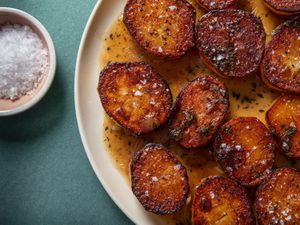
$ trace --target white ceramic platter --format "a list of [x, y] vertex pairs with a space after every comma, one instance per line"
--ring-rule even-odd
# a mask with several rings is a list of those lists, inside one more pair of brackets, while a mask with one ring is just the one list
[[99, 58], [104, 33], [117, 18], [121, 13], [127, 0], [100, 0], [96, 5], [90, 17], [85, 29], [80, 46], [77, 59], [75, 79], [75, 102], [77, 121], [82, 141], [89, 160], [97, 176], [105, 189], [112, 199], [119, 207], [134, 223], [142, 225], [154, 225], [165, 224], [159, 217], [145, 211], [132, 193], [131, 189], [125, 179], [116, 168], [109, 154], [105, 149], [104, 140], [102, 130], [105, 115], [96, 90], [100, 71]]

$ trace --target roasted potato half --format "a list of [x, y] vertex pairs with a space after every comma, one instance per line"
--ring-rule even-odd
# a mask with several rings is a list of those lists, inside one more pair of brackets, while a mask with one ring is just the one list
[[297, 0], [264, 0], [265, 5], [275, 13], [283, 15], [292, 15], [300, 13], [300, 2]]
[[300, 224], [300, 173], [293, 169], [287, 168], [280, 168], [273, 172], [263, 183], [258, 189], [256, 194], [255, 203], [255, 207], [259, 224], [262, 225], [282, 224], [287, 225], [296, 225]]
[[144, 62], [136, 62], [134, 63], [116, 63], [108, 64], [101, 73], [99, 81], [98, 90], [102, 104], [107, 114], [120, 125], [136, 135], [146, 134], [154, 130], [163, 124], [167, 122], [171, 111], [172, 103], [172, 96], [168, 85], [164, 79], [148, 64]]
[[195, 10], [191, 4], [186, 0], [128, 0], [124, 10], [123, 20], [128, 30], [141, 47], [147, 52], [155, 56], [158, 56], [166, 58], [177, 58], [185, 54], [190, 48], [194, 46], [195, 39], [194, 38], [194, 29], [196, 14]]
[[209, 177], [202, 182], [197, 188], [194, 198], [192, 212], [193, 210], [193, 225], [255, 225], [255, 219], [252, 211], [250, 205], [246, 192], [242, 186], [236, 182], [228, 178], [222, 177]]
[[170, 136], [182, 146], [186, 148], [194, 148], [203, 146], [209, 143], [213, 138], [226, 117], [229, 106], [229, 100], [227, 90], [223, 83], [215, 77], [206, 76], [197, 78], [192, 81], [182, 89], [177, 98], [169, 124], [169, 130]]
[[238, 0], [197, 0], [201, 7], [202, 7], [207, 10], [217, 10], [224, 9], [235, 8], [235, 7], [237, 4]]
[[300, 158], [300, 96], [296, 95], [284, 95], [280, 96], [268, 111], [266, 115], [267, 122], [271, 130], [275, 134], [280, 146], [280, 148], [285, 155], [292, 158]]
[[143, 149], [137, 152], [134, 156], [131, 162], [131, 180], [133, 192], [137, 198], [146, 210], [154, 213], [163, 215], [166, 214], [172, 214], [180, 210], [185, 203], [187, 199], [189, 191], [189, 184], [186, 169], [171, 153], [169, 153], [165, 147], [159, 144], [149, 143]]
[[238, 181], [243, 185], [248, 186], [252, 186], [259, 185], [264, 178], [269, 174], [270, 174], [274, 163], [276, 143], [272, 135], [262, 122], [260, 122], [257, 118], [251, 117], [240, 117], [231, 120], [221, 127], [215, 140], [214, 147], [214, 153], [216, 161], [217, 161], [228, 176]]
[[276, 28], [273, 36], [266, 49], [262, 63], [261, 68], [261, 72], [262, 80], [269, 86], [278, 90], [287, 92], [292, 93], [300, 94], [300, 38], [300, 22], [294, 21], [287, 21]]
[[225, 78], [244, 77], [257, 71], [259, 67], [264, 50], [266, 36], [263, 25], [260, 19], [254, 16], [252, 13], [237, 9], [231, 9], [227, 10], [217, 10], [209, 12], [200, 19], [197, 30], [197, 38], [196, 42], [202, 61], [217, 74]]

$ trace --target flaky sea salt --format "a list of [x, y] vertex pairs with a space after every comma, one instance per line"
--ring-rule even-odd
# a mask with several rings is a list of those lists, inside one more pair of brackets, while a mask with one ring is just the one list
[[38, 35], [32, 31], [31, 27], [14, 24], [16, 25], [5, 25], [0, 28], [0, 99], [5, 99], [16, 100], [22, 96], [31, 94], [33, 90], [37, 87], [48, 67], [48, 52]]

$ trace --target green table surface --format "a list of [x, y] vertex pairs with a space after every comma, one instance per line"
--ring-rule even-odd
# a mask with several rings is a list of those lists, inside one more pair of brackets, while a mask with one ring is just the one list
[[83, 31], [89, 16], [97, 0], [0, 0], [0, 6], [18, 8], [31, 14], [41, 21], [52, 36], [57, 52], [57, 66], [56, 77], [50, 90], [40, 103], [31, 109], [19, 115], [0, 118], [0, 225], [18, 224], [23, 225], [50, 224], [69, 225], [81, 224], [126, 225], [132, 223], [119, 209], [108, 196], [95, 175], [86, 156], [80, 137], [76, 121], [74, 102], [74, 76], [76, 57]]

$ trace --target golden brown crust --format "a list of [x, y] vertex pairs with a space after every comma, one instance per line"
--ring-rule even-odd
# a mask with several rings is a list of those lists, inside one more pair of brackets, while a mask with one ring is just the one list
[[229, 99], [226, 87], [221, 81], [214, 77], [208, 76], [196, 78], [182, 89], [177, 98], [171, 117], [169, 127], [170, 136], [175, 140], [179, 142], [179, 144], [186, 148], [194, 148], [203, 146], [209, 143], [213, 138], [226, 117], [229, 106]]
[[243, 185], [248, 186], [252, 186], [259, 185], [266, 176], [271, 173], [274, 163], [276, 143], [271, 134], [264, 124], [254, 117], [240, 117], [231, 120], [221, 127], [215, 140], [214, 147], [215, 160], [217, 161], [228, 176], [238, 181]]
[[148, 64], [144, 62], [138, 62], [134, 63], [116, 63], [108, 64], [100, 74], [98, 89], [99, 94], [103, 107], [108, 115], [124, 128], [137, 135], [145, 134], [151, 132], [167, 122], [171, 111], [172, 103], [172, 96], [168, 85], [164, 79]]
[[133, 192], [145, 209], [156, 214], [172, 214], [180, 210], [185, 203], [189, 192], [189, 184], [186, 169], [171, 153], [169, 153], [165, 147], [159, 144], [149, 143], [143, 149], [137, 152], [134, 156], [131, 162], [131, 180]]
[[261, 20], [253, 15], [252, 13], [237, 9], [230, 9], [228, 10], [218, 10], [212, 11], [202, 17], [199, 22], [197, 30], [197, 47], [199, 51], [201, 59], [217, 74], [226, 78], [243, 77], [252, 74], [258, 70], [262, 57], [264, 51], [266, 35]]
[[263, 80], [270, 86], [276, 89], [287, 92], [299, 94], [300, 92], [300, 63], [299, 65], [300, 57], [299, 51], [300, 45], [300, 22], [294, 21], [287, 21], [280, 25], [275, 31], [273, 36], [266, 49], [262, 63], [261, 70], [261, 75]]
[[217, 10], [224, 9], [235, 8], [237, 4], [238, 0], [197, 0], [200, 5], [205, 9], [210, 11], [211, 10]]
[[232, 225], [255, 225], [255, 219], [251, 209], [250, 204], [246, 192], [242, 186], [236, 182], [230, 179], [223, 177], [209, 177], [202, 182], [197, 188], [194, 199], [193, 204], [193, 225], [217, 225], [221, 224]]
[[300, 224], [300, 173], [293, 169], [287, 168], [280, 168], [273, 172], [263, 183], [258, 189], [256, 194], [255, 203], [255, 207], [257, 214], [258, 221], [260, 225], [280, 224], [289, 225], [295, 225]]
[[127, 28], [131, 34], [143, 49], [152, 55], [167, 58], [177, 58], [185, 54], [190, 48], [194, 46], [194, 30], [196, 14], [192, 5], [185, 0], [129, 0], [125, 7], [123, 20]]
[[266, 119], [270, 128], [275, 135], [279, 143], [280, 148], [283, 153], [289, 157], [294, 158], [300, 158], [300, 96], [294, 95], [284, 95], [280, 96], [268, 111], [266, 115]]
[[300, 13], [300, 2], [297, 0], [264, 0], [264, 3], [274, 12], [278, 14], [285, 15], [292, 15]]

